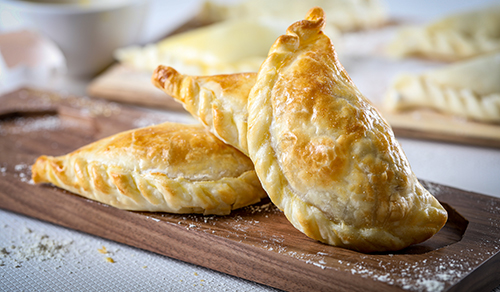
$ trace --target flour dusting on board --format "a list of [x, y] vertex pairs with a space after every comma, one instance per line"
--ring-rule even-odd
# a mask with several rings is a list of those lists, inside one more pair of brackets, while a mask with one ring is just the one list
[[[27, 89], [19, 91], [19, 99], [25, 99], [25, 103], [11, 109], [13, 116], [5, 119], [0, 123], [0, 136], [12, 134], [25, 134], [34, 133], [42, 131], [52, 131], [70, 128], [79, 127], [79, 123], [73, 118], [97, 117], [101, 116], [108, 117], [119, 114], [121, 110], [117, 103], [92, 99], [88, 97], [79, 97], [60, 93], [39, 91], [34, 89]], [[63, 118], [65, 110], [72, 112], [69, 116]], [[38, 98], [27, 99], [32, 95]]]
[[27, 164], [23, 163], [19, 163], [14, 166], [14, 170], [13, 172], [14, 176], [20, 180], [22, 182], [27, 183], [34, 184], [31, 178], [31, 166]]
[[38, 97], [36, 101], [40, 106], [45, 105], [57, 105], [63, 103], [80, 110], [80, 115], [94, 117], [100, 116], [109, 117], [120, 113], [120, 107], [117, 103], [89, 98], [88, 96], [77, 96], [66, 94], [62, 92], [53, 92], [39, 91], [32, 89], [27, 90], [27, 94], [33, 94]]
[[392, 285], [397, 285], [409, 291], [442, 291], [453, 284], [459, 281], [465, 276], [473, 271], [479, 264], [497, 253], [500, 246], [500, 242], [496, 241], [494, 249], [486, 249], [487, 245], [491, 247], [491, 242], [481, 244], [484, 248], [477, 250], [471, 248], [463, 249], [460, 253], [431, 255], [430, 252], [422, 261], [411, 262], [404, 260], [404, 256], [398, 261], [398, 255], [387, 255], [391, 259], [383, 258], [387, 256], [371, 257], [369, 261], [378, 260], [380, 269], [373, 270], [373, 264], [368, 264], [363, 261], [351, 264], [350, 272], [354, 275], [359, 275], [366, 278], [369, 278]]
[[424, 186], [429, 192], [430, 193], [434, 195], [435, 194], [437, 194], [441, 192], [441, 186], [438, 184], [430, 182], [426, 182]]
[[23, 134], [40, 131], [47, 130], [56, 130], [61, 128], [62, 126], [61, 120], [58, 117], [50, 115], [46, 115], [41, 117], [36, 118], [30, 117], [21, 117], [17, 118], [9, 125], [0, 124], [0, 135], [15, 134]]
[[3, 165], [0, 165], [0, 175], [5, 176], [7, 172], [7, 167]]
[[[256, 240], [255, 244], [269, 252], [278, 253], [312, 266], [325, 270], [330, 270], [349, 273], [353, 275], [383, 283], [400, 287], [407, 291], [443, 291], [454, 285], [475, 270], [479, 264], [497, 254], [500, 249], [500, 240], [480, 242], [477, 248], [467, 248], [458, 252], [448, 252], [445, 248], [425, 253], [418, 260], [403, 253], [385, 254], [362, 254], [354, 252], [350, 257], [339, 256], [335, 249], [325, 245], [324, 249], [316, 252], [308, 252], [302, 249], [289, 245], [287, 235], [279, 232], [269, 233], [263, 231], [270, 218], [277, 219], [271, 215], [281, 212], [271, 201], [243, 208], [241, 213], [236, 210], [229, 216], [218, 216], [184, 215], [178, 218], [177, 225], [181, 226], [190, 231], [203, 232], [233, 239], [239, 241], [251, 239]], [[426, 187], [435, 192], [441, 192], [439, 184], [426, 183]], [[500, 204], [491, 204], [484, 207], [491, 211], [500, 211]], [[492, 228], [495, 227], [492, 221]]]

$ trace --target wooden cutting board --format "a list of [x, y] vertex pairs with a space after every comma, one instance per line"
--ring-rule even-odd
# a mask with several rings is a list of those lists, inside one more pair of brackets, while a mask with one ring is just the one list
[[100, 98], [144, 106], [162, 108], [162, 109], [184, 111], [182, 105], [156, 87], [151, 82], [151, 74], [133, 69], [119, 64], [115, 64], [91, 82], [87, 89], [89, 95]]
[[150, 122], [155, 123], [175, 119], [168, 113], [155, 112], [91, 99], [68, 96], [62, 97], [52, 93], [24, 89], [0, 97], [0, 208], [112, 240], [284, 290], [291, 291], [467, 291], [477, 290], [488, 291], [500, 284], [500, 199], [426, 182], [426, 186], [443, 204], [449, 212], [449, 220], [443, 229], [428, 241], [394, 253], [366, 254], [326, 245], [310, 239], [294, 228], [271, 202], [267, 201], [235, 211], [227, 216], [179, 215], [174, 214], [133, 212], [116, 209], [78, 196], [49, 185], [35, 185], [30, 182], [30, 166], [39, 155], [62, 155], [97, 139]]

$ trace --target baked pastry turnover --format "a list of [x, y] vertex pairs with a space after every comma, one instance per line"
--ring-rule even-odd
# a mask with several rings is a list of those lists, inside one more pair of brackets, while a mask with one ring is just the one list
[[392, 55], [398, 57], [405, 57], [412, 56], [445, 61], [455, 61], [488, 53], [500, 51], [500, 7], [492, 7], [487, 9], [452, 15], [425, 26], [408, 27], [400, 29], [395, 38], [390, 44], [387, 51]]
[[[237, 133], [238, 122], [247, 123], [247, 141], [229, 142], [241, 149], [247, 149], [261, 183], [271, 199], [284, 213], [293, 226], [312, 238], [329, 244], [366, 252], [398, 250], [430, 238], [446, 223], [447, 213], [437, 200], [419, 183], [390, 127], [371, 104], [358, 90], [338, 60], [331, 41], [322, 31], [325, 22], [324, 11], [318, 7], [311, 9], [304, 20], [292, 24], [285, 35], [279, 37], [272, 47], [255, 80], [248, 78], [244, 82], [255, 82], [248, 96], [247, 104], [239, 109], [231, 108], [232, 99], [245, 100], [246, 90], [239, 91], [237, 97], [223, 92], [230, 83], [219, 79], [239, 78], [243, 75], [227, 75], [208, 77], [201, 82], [195, 77], [180, 76], [170, 69], [159, 67], [153, 76], [155, 84], [185, 104], [186, 108], [200, 108], [196, 112], [212, 113], [199, 119], [214, 119], [206, 123], [213, 132]], [[231, 112], [240, 114], [231, 120], [224, 115]], [[210, 77], [217, 81], [216, 91], [210, 84]], [[234, 138], [240, 135], [228, 135]]]
[[250, 159], [234, 148], [222, 142], [200, 125], [186, 125], [174, 123], [164, 123], [159, 125], [123, 132], [85, 146], [69, 154], [58, 157], [40, 156], [32, 167], [32, 178], [35, 183], [50, 183], [84, 197], [126, 210], [180, 213], [197, 213], [221, 215], [229, 214], [232, 210], [258, 202], [266, 196], [257, 177]]
[[401, 74], [395, 79], [384, 100], [384, 104], [387, 109], [393, 111], [406, 110], [420, 108], [431, 108], [444, 113], [484, 122], [500, 123], [500, 53], [496, 53], [462, 61], [420, 74]]
[[247, 139], [247, 122], [248, 116], [247, 107], [248, 97], [252, 88], [256, 81], [257, 73], [242, 73], [227, 75], [201, 76], [191, 76], [181, 74], [171, 67], [160, 65], [153, 74], [152, 79], [152, 83], [159, 88], [182, 103], [185, 109], [196, 118], [221, 140], [235, 147], [244, 153], [248, 155]]

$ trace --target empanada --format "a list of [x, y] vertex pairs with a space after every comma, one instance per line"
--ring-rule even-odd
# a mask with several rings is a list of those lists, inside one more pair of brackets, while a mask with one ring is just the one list
[[280, 34], [280, 33], [271, 26], [263, 24], [251, 19], [236, 19], [217, 23], [171, 36], [155, 44], [150, 44], [143, 47], [128, 47], [117, 50], [114, 55], [121, 63], [133, 68], [152, 73], [159, 64], [163, 64], [175, 67], [184, 74], [191, 74], [204, 75], [241, 72], [256, 72], [267, 55], [268, 49]]
[[396, 57], [405, 57], [412, 56], [445, 61], [455, 61], [476, 56], [487, 53], [500, 51], [500, 7], [492, 7], [484, 10], [466, 12], [460, 14], [452, 15], [425, 26], [409, 27], [400, 29], [395, 38], [388, 46], [388, 53]]
[[[283, 212], [292, 224], [311, 238], [333, 245], [366, 252], [398, 250], [430, 238], [444, 225], [447, 219], [447, 213], [437, 200], [419, 183], [390, 127], [377, 111], [355, 86], [338, 60], [330, 39], [321, 31], [325, 22], [323, 9], [314, 7], [309, 12], [305, 20], [294, 23], [273, 45], [266, 60], [260, 68], [256, 81], [249, 94], [247, 106], [232, 112], [247, 113], [247, 148], [261, 183], [271, 199]], [[162, 74], [169, 71], [160, 66], [153, 76], [157, 85], [175, 97], [189, 103], [186, 107], [198, 102], [197, 107], [205, 107], [207, 112], [213, 108], [209, 96], [220, 95], [215, 99], [223, 103], [222, 89], [215, 91], [209, 88], [191, 85], [197, 78], [171, 78]], [[227, 127], [228, 132], [234, 131], [235, 123], [222, 120], [218, 127]], [[170, 91], [175, 86], [192, 89]], [[233, 146], [243, 147], [244, 143], [240, 141]], [[216, 81], [223, 87], [224, 82]]]
[[197, 213], [223, 215], [228, 214], [234, 209], [240, 208], [260, 201], [266, 194], [262, 188], [249, 158], [234, 148], [222, 142], [200, 125], [188, 125], [173, 123], [164, 123], [159, 125], [123, 132], [85, 146], [67, 155], [56, 157], [40, 156], [32, 167], [32, 178], [35, 183], [50, 183], [90, 199], [105, 203], [115, 207], [128, 210], [179, 213]]
[[215, 1], [207, 1], [205, 14], [216, 15], [213, 19], [215, 21], [231, 19], [256, 19], [262, 23], [275, 23], [284, 24], [282, 31], [292, 23], [301, 18], [311, 7], [316, 6], [322, 7], [330, 17], [329, 18], [324, 29], [329, 37], [332, 29], [343, 31], [348, 31], [371, 28], [379, 26], [387, 21], [387, 15], [386, 10], [381, 1], [377, 0], [277, 0], [270, 1], [265, 0], [248, 0], [235, 3], [219, 3]]
[[155, 44], [149, 44], [143, 47], [134, 46], [118, 49], [115, 53], [116, 59], [121, 63], [135, 69], [151, 72], [160, 64], [173, 67], [183, 74], [206, 75], [245, 72], [257, 72], [260, 66], [267, 56], [269, 48], [289, 25], [304, 15], [311, 6], [322, 6], [335, 15], [327, 25], [326, 32], [330, 38], [338, 38], [340, 34], [339, 30], [344, 31], [368, 28], [380, 25], [386, 21], [386, 14], [383, 5], [377, 0], [316, 0], [312, 1], [294, 0], [276, 0], [272, 1], [262, 0], [251, 0], [232, 5], [208, 3], [209, 13], [220, 15], [210, 21], [218, 21], [212, 24], [185, 32], [170, 36]]
[[420, 74], [400, 74], [389, 89], [383, 103], [388, 110], [395, 111], [425, 107], [434, 109], [445, 113], [485, 122], [500, 122], [500, 52], [463, 61], [449, 65]]
[[160, 65], [153, 74], [152, 79], [152, 83], [159, 88], [182, 103], [185, 109], [201, 122], [215, 135], [220, 139], [238, 149], [242, 152], [248, 155], [247, 138], [247, 122], [248, 116], [247, 107], [248, 97], [250, 92], [256, 81], [257, 73], [242, 73], [227, 75], [201, 76], [191, 76], [181, 74], [171, 67]]

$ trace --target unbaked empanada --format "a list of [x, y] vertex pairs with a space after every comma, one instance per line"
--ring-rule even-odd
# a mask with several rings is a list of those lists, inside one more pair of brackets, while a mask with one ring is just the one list
[[261, 63], [265, 60], [269, 48], [280, 34], [282, 30], [277, 30], [271, 25], [263, 24], [251, 19], [236, 19], [217, 23], [168, 37], [156, 44], [150, 44], [143, 47], [128, 47], [117, 50], [114, 55], [121, 63], [136, 69], [152, 72], [160, 64], [176, 67], [181, 73], [188, 74], [204, 75], [243, 72], [257, 72]]
[[462, 61], [420, 74], [402, 74], [397, 77], [389, 90], [383, 103], [387, 109], [393, 111], [411, 109], [422, 107], [431, 108], [446, 113], [485, 122], [500, 122], [500, 53], [496, 53]]
[[266, 194], [262, 188], [249, 158], [234, 148], [222, 142], [200, 125], [188, 125], [173, 123], [164, 123], [159, 125], [123, 132], [85, 146], [67, 155], [56, 157], [40, 156], [32, 167], [32, 178], [35, 183], [50, 183], [84, 197], [126, 210], [180, 213], [197, 213], [223, 215], [228, 214], [234, 209], [240, 208], [260, 201]]
[[334, 15], [326, 28], [326, 32], [330, 38], [338, 38], [340, 30], [350, 30], [367, 28], [377, 26], [386, 21], [385, 9], [378, 0], [321, 0], [307, 1], [299, 0], [259, 1], [252, 0], [232, 5], [220, 5], [212, 3], [207, 4], [211, 13], [220, 15], [213, 20], [218, 22], [165, 38], [160, 42], [142, 47], [134, 46], [118, 49], [115, 53], [115, 57], [119, 62], [135, 69], [152, 72], [157, 66], [161, 64], [173, 67], [183, 74], [206, 75], [245, 72], [257, 72], [260, 66], [267, 56], [268, 50], [273, 43], [291, 23], [300, 18], [313, 6], [323, 6]]
[[[255, 83], [249, 94], [247, 106], [240, 109], [240, 113], [248, 112], [247, 148], [261, 183], [271, 199], [283, 212], [292, 224], [311, 238], [330, 244], [366, 252], [398, 250], [430, 238], [444, 225], [447, 219], [447, 213], [437, 200], [419, 183], [390, 127], [377, 111], [355, 86], [338, 60], [331, 41], [321, 30], [325, 22], [323, 9], [315, 8], [310, 10], [305, 20], [294, 23], [273, 45], [266, 60], [261, 67]], [[175, 97], [191, 103], [195, 100], [209, 111], [212, 107], [211, 98], [204, 98], [211, 88], [203, 87], [196, 90], [186, 90], [166, 91]], [[186, 88], [199, 88], [192, 85], [192, 78], [170, 78], [160, 72], [169, 72], [159, 68], [153, 78], [158, 86], [169, 89], [173, 86], [168, 83], [187, 82], [175, 85]], [[221, 89], [207, 95], [220, 95], [216, 100], [224, 103]], [[222, 121], [228, 129], [235, 128], [234, 123]], [[175, 92], [193, 96], [189, 98], [176, 96]]]
[[333, 30], [348, 31], [371, 28], [379, 26], [387, 21], [387, 14], [384, 5], [378, 0], [275, 0], [271, 1], [265, 0], [248, 0], [230, 4], [207, 1], [205, 9], [207, 14], [216, 15], [212, 18], [214, 21], [232, 19], [256, 19], [262, 23], [274, 24], [279, 23], [282, 28], [280, 34], [291, 24], [302, 17], [311, 7], [317, 6], [322, 7], [330, 17], [326, 24], [326, 32], [331, 38], [330, 32]]
[[500, 51], [500, 7], [493, 7], [478, 11], [474, 11], [453, 15], [437, 21], [426, 26], [402, 28], [388, 47], [388, 52], [392, 55], [398, 57], [416, 56], [431, 59], [447, 61], [455, 61], [476, 56], [487, 53]]

